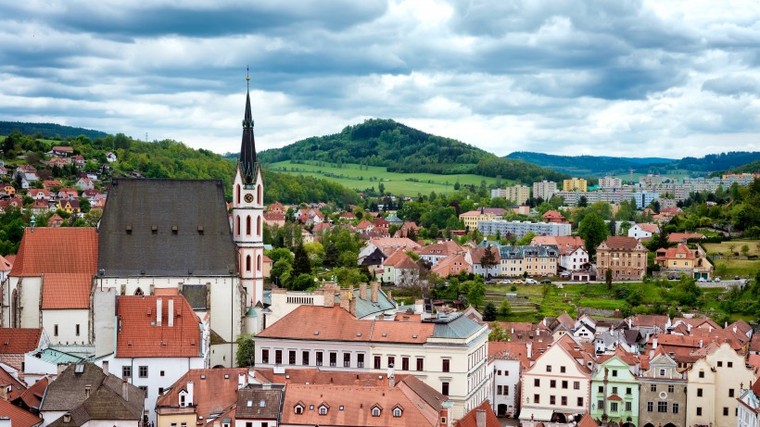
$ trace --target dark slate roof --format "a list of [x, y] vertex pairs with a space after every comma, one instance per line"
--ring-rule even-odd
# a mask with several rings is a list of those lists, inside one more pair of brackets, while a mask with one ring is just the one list
[[98, 231], [99, 239], [98, 272], [106, 277], [145, 276], [230, 275], [236, 271], [236, 253], [228, 218], [222, 181], [216, 180], [123, 179], [113, 179]]
[[283, 395], [283, 387], [267, 385], [265, 389], [259, 385], [252, 385], [245, 388], [238, 390], [238, 397], [236, 409], [236, 417], [239, 419], [273, 419], [278, 420], [281, 410]]
[[207, 310], [207, 287], [204, 283], [203, 285], [182, 285], [181, 293], [185, 298], [194, 310]]
[[[130, 396], [131, 400], [124, 400], [122, 396], [107, 387], [101, 387], [92, 393], [91, 397], [85, 401], [79, 406], [70, 411], [71, 417], [68, 423], [64, 421], [64, 417], [61, 417], [48, 425], [52, 427], [67, 427], [80, 426], [90, 421], [97, 420], [105, 420], [109, 421], [120, 420], [130, 420], [137, 421], [142, 419], [144, 403], [144, 396], [138, 388], [138, 390], [141, 394], [134, 393]], [[131, 385], [129, 387], [137, 388]]]
[[256, 154], [254, 132], [253, 133], [254, 123], [252, 118], [250, 96], [249, 91], [246, 92], [246, 103], [243, 124], [243, 131], [240, 155], [238, 165], [244, 184], [252, 184], [255, 178], [257, 161]]

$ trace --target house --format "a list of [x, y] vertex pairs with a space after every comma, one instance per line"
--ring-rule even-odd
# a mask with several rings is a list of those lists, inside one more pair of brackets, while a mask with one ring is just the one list
[[111, 152], [107, 152], [105, 156], [108, 163], [112, 163], [117, 161], [117, 156], [115, 153]]
[[643, 366], [638, 376], [640, 397], [639, 402], [639, 425], [649, 427], [664, 425], [686, 426], [686, 414], [688, 410], [686, 389], [687, 381], [686, 374], [680, 369], [676, 360], [661, 347], [650, 356], [643, 355], [650, 360], [645, 369]]
[[411, 286], [416, 285], [419, 279], [420, 267], [404, 250], [397, 250], [384, 260], [381, 266], [382, 270], [382, 274], [381, 279], [383, 283], [391, 283], [397, 286]]
[[86, 159], [81, 155], [75, 155], [71, 157], [71, 159], [74, 165], [79, 168], [84, 168], [86, 164]]
[[461, 254], [455, 254], [449, 256], [438, 262], [431, 268], [431, 272], [438, 274], [441, 277], [447, 277], [453, 275], [458, 275], [465, 272], [467, 274], [472, 273], [472, 267], [471, 263], [465, 255]]
[[530, 362], [532, 343], [523, 342], [491, 341], [488, 347], [488, 358], [489, 370], [493, 377], [493, 384], [491, 388], [491, 395], [488, 400], [493, 403], [495, 413], [501, 417], [507, 416], [514, 417], [520, 410], [520, 380], [522, 371], [530, 367]]
[[542, 215], [543, 222], [554, 223], [567, 223], [567, 221], [563, 215], [559, 211], [553, 210], [549, 210]]
[[90, 295], [92, 280], [97, 270], [98, 244], [95, 228], [53, 228], [39, 227], [25, 229], [16, 259], [7, 281], [3, 283], [3, 299], [10, 302], [11, 309], [3, 312], [3, 325], [20, 328], [43, 328], [52, 344], [90, 344]]
[[565, 334], [548, 347], [535, 361], [534, 365], [525, 371], [522, 377], [522, 382], [520, 420], [523, 426], [536, 427], [540, 423], [549, 422], [567, 424], [579, 419], [592, 407], [589, 401], [592, 370], [595, 362], [593, 350], [574, 341], [569, 334]]
[[294, 370], [321, 367], [326, 370], [377, 374], [390, 373], [419, 375], [422, 382], [446, 396], [453, 403], [450, 412], [451, 419], [458, 419], [488, 398], [488, 376], [486, 366], [488, 328], [459, 313], [422, 319], [419, 315], [400, 315], [391, 321], [375, 319], [357, 320], [349, 311], [352, 299], [346, 298], [348, 307], [331, 306], [327, 300], [324, 306], [300, 306], [255, 336], [256, 367]]
[[13, 197], [16, 193], [16, 190], [14, 186], [10, 184], [5, 184], [3, 187], [2, 191], [5, 195]]
[[389, 256], [400, 249], [404, 251], [414, 251], [421, 247], [418, 243], [408, 238], [400, 238], [382, 237], [380, 238], [373, 238], [368, 241], [364, 247], [360, 250], [359, 257], [360, 260], [370, 254], [376, 249], [380, 249], [386, 256]]
[[501, 276], [510, 277], [517, 277], [526, 274], [532, 276], [552, 276], [557, 275], [559, 252], [556, 246], [500, 246], [500, 263], [499, 270]]
[[157, 426], [182, 425], [193, 426], [199, 420], [208, 423], [213, 422], [220, 414], [236, 403], [239, 390], [247, 385], [249, 380], [248, 368], [216, 368], [214, 369], [190, 369], [169, 387], [165, 388], [164, 393], [159, 396], [155, 406]]
[[594, 419], [602, 420], [627, 427], [635, 427], [639, 425], [639, 386], [637, 378], [638, 370], [638, 359], [619, 348], [613, 355], [600, 356], [594, 368], [591, 380], [591, 397], [593, 403], [590, 414]]
[[737, 417], [737, 427], [760, 427], [760, 380], [756, 380], [750, 388], [749, 385], [746, 389], [742, 388], [738, 397], [739, 403]]
[[43, 421], [40, 417], [4, 399], [0, 399], [0, 425], [12, 427], [37, 427], [42, 425]]
[[500, 420], [496, 416], [489, 402], [487, 401], [469, 412], [454, 424], [455, 427], [499, 427], [502, 425]]
[[711, 277], [713, 269], [712, 263], [708, 260], [705, 254], [699, 250], [691, 250], [685, 243], [679, 243], [674, 247], [657, 249], [655, 262], [668, 277], [676, 278], [683, 274], [696, 279]]
[[48, 220], [47, 226], [53, 228], [61, 227], [63, 223], [63, 218], [56, 213], [54, 213]]
[[50, 209], [49, 205], [50, 206], [48, 201], [42, 200], [35, 200], [30, 207], [31, 212], [35, 215], [41, 215], [49, 211]]
[[30, 165], [21, 165], [16, 168], [13, 176], [13, 180], [18, 183], [22, 189], [27, 189], [31, 188], [31, 183], [40, 179], [35, 168]]
[[744, 384], [748, 386], [756, 381], [757, 377], [756, 373], [745, 365], [745, 359], [727, 343], [719, 344], [710, 344], [704, 350], [705, 355], [698, 359], [687, 372], [687, 393], [688, 411], [686, 415], [686, 425], [711, 425], [715, 427], [732, 427], [737, 425], [737, 416], [739, 403], [737, 399]]
[[91, 179], [86, 177], [82, 177], [74, 184], [76, 188], [77, 188], [81, 191], [89, 190], [93, 190], [95, 188], [95, 184], [94, 183]]
[[56, 208], [61, 210], [69, 214], [77, 213], [81, 212], [81, 208], [78, 200], [72, 200], [62, 199], [58, 201]]
[[6, 257], [0, 256], [0, 283], [4, 282], [8, 276], [12, 268], [14, 256], [12, 255], [7, 255]]
[[585, 248], [585, 242], [580, 236], [537, 236], [532, 239], [530, 245], [535, 246], [556, 246], [559, 251], [559, 269], [572, 272], [589, 268], [589, 255]]
[[58, 200], [78, 200], [79, 198], [79, 192], [77, 189], [71, 188], [62, 188], [58, 190], [57, 196]]
[[63, 427], [89, 425], [109, 425], [139, 427], [146, 413], [145, 398], [145, 391], [103, 370], [94, 364], [85, 362], [70, 365], [48, 385], [41, 404], [41, 414], [44, 420], [43, 426]]
[[459, 215], [459, 218], [468, 230], [478, 229], [478, 224], [482, 221], [488, 221], [502, 218], [505, 214], [507, 210], [500, 208], [480, 208], [482, 209], [465, 212]]
[[[235, 408], [235, 427], [244, 427], [253, 425], [277, 427], [280, 420], [281, 416], [285, 410], [283, 404], [285, 392], [285, 385], [273, 384], [252, 384], [238, 390]], [[304, 406], [298, 415], [303, 415], [306, 409], [305, 404], [300, 398], [297, 402], [301, 402]], [[325, 400], [320, 400], [321, 405], [328, 405]], [[320, 414], [320, 418], [324, 418], [324, 414]], [[335, 397], [331, 395], [331, 399]]]
[[[96, 327], [95, 333], [97, 340], [106, 340], [112, 349], [111, 353], [95, 360], [107, 371], [144, 390], [146, 407], [154, 409], [159, 396], [190, 369], [206, 368], [209, 355], [209, 334], [189, 303], [182, 295], [124, 295], [114, 298], [114, 292], [107, 292], [101, 297], [96, 294], [94, 300], [98, 307], [94, 320]], [[155, 422], [155, 413], [150, 410], [149, 419]], [[115, 334], [115, 349], [112, 338]], [[114, 319], [118, 319], [118, 324], [114, 325]]]
[[28, 189], [27, 196], [35, 200], [40, 200], [49, 201], [53, 199], [53, 194], [49, 190], [43, 189]]
[[628, 229], [628, 237], [634, 238], [638, 240], [647, 239], [651, 239], [652, 235], [660, 232], [657, 224], [651, 223], [637, 223]]
[[697, 233], [692, 233], [688, 232], [682, 233], [673, 232], [668, 234], [668, 242], [672, 244], [682, 243], [686, 244], [688, 240], [701, 240], [706, 238], [705, 234]]
[[59, 180], [55, 179], [56, 180], [43, 180], [42, 184], [43, 188], [44, 189], [52, 192], [57, 190], [54, 190], [61, 187], [62, 187], [63, 183]]
[[[467, 252], [466, 259], [469, 259], [469, 263], [471, 264], [473, 273], [487, 278], [499, 276], [499, 266], [500, 260], [499, 249], [496, 247], [491, 247], [490, 245], [484, 248], [472, 248]], [[491, 253], [491, 261], [488, 261], [487, 251]], [[484, 255], [488, 262], [484, 262]]]
[[73, 147], [69, 146], [54, 146], [51, 151], [50, 153], [54, 155], [59, 156], [66, 157], [72, 155], [74, 151]]
[[453, 255], [460, 254], [464, 252], [461, 246], [460, 246], [455, 242], [451, 240], [446, 240], [444, 241], [439, 241], [428, 245], [419, 249], [418, 252], [420, 258], [427, 262], [432, 266], [434, 266], [441, 260]]
[[5, 327], [0, 329], [0, 362], [5, 364], [20, 372], [24, 372], [25, 368], [24, 359], [26, 354], [47, 347], [48, 341], [41, 328], [9, 328]]
[[604, 280], [606, 270], [612, 270], [612, 278], [614, 281], [633, 280], [643, 280], [646, 273], [648, 250], [634, 237], [613, 236], [608, 238], [597, 247], [597, 252], [596, 256], [597, 264], [597, 280]]

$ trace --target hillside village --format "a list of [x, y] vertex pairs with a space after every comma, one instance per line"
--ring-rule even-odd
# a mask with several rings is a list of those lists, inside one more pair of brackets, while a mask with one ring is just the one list
[[[43, 160], [45, 173], [28, 163], [0, 169], [7, 182], [0, 193], [0, 210], [28, 215], [17, 250], [3, 254], [0, 344], [0, 427], [96, 425], [180, 427], [197, 426], [496, 426], [508, 420], [527, 426], [751, 427], [760, 425], [760, 334], [755, 334], [757, 317], [717, 320], [698, 308], [697, 298], [711, 286], [758, 301], [757, 264], [751, 274], [727, 275], [718, 258], [758, 263], [755, 249], [734, 248], [718, 255], [705, 245], [738, 236], [736, 229], [709, 221], [683, 230], [684, 209], [702, 194], [760, 194], [758, 173], [727, 173], [718, 178], [643, 177], [637, 184], [606, 176], [592, 189], [583, 177], [490, 189], [501, 207], [466, 204], [441, 208], [424, 204], [432, 198], [383, 194], [377, 200], [339, 209], [325, 203], [265, 203], [267, 176], [257, 156], [250, 97], [247, 93], [240, 154], [229, 194], [221, 180], [144, 179], [140, 176], [112, 177], [111, 165], [120, 161], [115, 151], [91, 160], [65, 145], [54, 145]], [[519, 290], [532, 287], [549, 293], [575, 286], [626, 292], [627, 310], [586, 307], [545, 315], [532, 306], [535, 317], [525, 321], [510, 319], [511, 305], [519, 305]], [[667, 307], [651, 308], [630, 288], [642, 282], [657, 284], [669, 298]], [[751, 239], [754, 218], [738, 230]], [[487, 298], [487, 286], [501, 294], [498, 302]], [[626, 221], [614, 218], [622, 210], [631, 212]]]

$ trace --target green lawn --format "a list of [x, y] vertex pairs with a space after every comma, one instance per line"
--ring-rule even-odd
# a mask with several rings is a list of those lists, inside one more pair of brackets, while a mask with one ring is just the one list
[[747, 246], [749, 250], [746, 255], [760, 255], [760, 240], [731, 240], [718, 243], [706, 243], [702, 245], [708, 253], [713, 253], [725, 256], [730, 256], [732, 249], [734, 253], [744, 254], [741, 250], [743, 246]]
[[[425, 173], [404, 173], [388, 172], [386, 167], [363, 166], [356, 164], [344, 164], [339, 167], [335, 164], [310, 162], [306, 164], [284, 161], [270, 164], [268, 168], [274, 171], [323, 178], [336, 182], [353, 189], [360, 191], [373, 187], [377, 190], [380, 183], [384, 185], [386, 191], [399, 195], [407, 195], [428, 194], [433, 191], [437, 193], [447, 193], [455, 191], [454, 187], [456, 183], [479, 186], [481, 181], [485, 181], [487, 185], [496, 184], [498, 179], [470, 174], [441, 175]], [[512, 185], [511, 181], [501, 179], [501, 186]]]

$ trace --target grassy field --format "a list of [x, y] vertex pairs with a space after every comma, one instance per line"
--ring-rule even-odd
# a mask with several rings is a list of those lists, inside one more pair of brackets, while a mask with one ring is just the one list
[[[760, 260], [745, 259], [745, 252], [742, 252], [742, 247], [746, 245], [749, 249], [746, 253], [747, 256], [760, 256], [760, 240], [733, 240], [720, 243], [707, 243], [702, 245], [711, 257], [719, 274], [722, 273], [729, 277], [738, 276], [748, 278], [754, 277], [757, 272], [760, 271]], [[738, 253], [740, 257], [734, 255]]]
[[706, 243], [702, 245], [709, 254], [715, 253], [724, 256], [730, 256], [732, 251], [736, 253], [744, 254], [741, 251], [742, 247], [746, 245], [749, 249], [746, 255], [760, 255], [760, 240], [733, 240], [729, 241], [725, 241], [720, 243]]
[[[373, 187], [377, 190], [380, 183], [384, 185], [386, 191], [399, 195], [407, 195], [428, 194], [433, 191], [437, 193], [447, 193], [455, 191], [454, 186], [458, 182], [462, 185], [470, 185], [479, 186], [482, 180], [488, 185], [497, 183], [496, 178], [492, 178], [469, 174], [441, 175], [425, 173], [402, 173], [388, 172], [385, 167], [362, 166], [357, 164], [344, 164], [339, 167], [333, 164], [325, 163], [318, 165], [313, 162], [306, 164], [285, 161], [269, 164], [269, 170], [292, 174], [310, 176], [328, 179], [353, 189], [360, 191]], [[508, 185], [513, 182], [501, 179], [501, 186]]]

